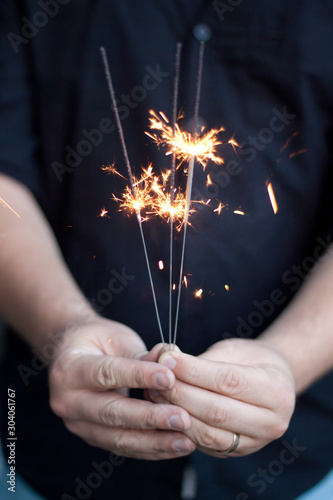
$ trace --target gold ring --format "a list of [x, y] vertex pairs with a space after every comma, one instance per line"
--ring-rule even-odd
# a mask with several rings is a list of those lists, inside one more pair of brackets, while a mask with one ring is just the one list
[[233, 441], [230, 447], [225, 451], [219, 451], [217, 450], [215, 451], [221, 455], [229, 455], [237, 450], [239, 443], [240, 439], [240, 435], [236, 433], [233, 433]]

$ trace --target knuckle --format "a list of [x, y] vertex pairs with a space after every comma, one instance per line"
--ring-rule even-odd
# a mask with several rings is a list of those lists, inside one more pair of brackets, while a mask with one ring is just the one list
[[51, 409], [55, 415], [56, 415], [59, 417], [64, 417], [65, 413], [65, 409], [66, 407], [63, 403], [61, 399], [53, 397], [51, 397], [49, 402]]
[[52, 365], [50, 368], [49, 375], [49, 379], [51, 387], [57, 388], [58, 387], [66, 387], [67, 385], [67, 372], [66, 367], [62, 361], [62, 360], [58, 358]]
[[117, 412], [115, 406], [116, 402], [108, 402], [108, 403], [101, 407], [98, 412], [98, 417], [100, 421], [103, 425], [106, 425], [111, 427], [115, 427], [119, 424], [117, 416]]
[[145, 373], [144, 369], [140, 366], [137, 366], [133, 373], [134, 378], [134, 382], [137, 387], [144, 387], [146, 386], [145, 381]]
[[73, 432], [71, 433], [76, 433], [77, 428], [76, 423], [74, 420], [68, 419], [64, 419], [64, 424], [68, 431]]
[[103, 388], [109, 388], [116, 387], [116, 381], [117, 379], [116, 374], [115, 359], [111, 360], [108, 358], [103, 358], [100, 363], [97, 370], [96, 380], [99, 386]]
[[207, 414], [208, 421], [212, 422], [213, 425], [217, 427], [223, 427], [228, 423], [229, 419], [229, 414], [224, 406], [221, 405], [217, 403], [213, 405], [212, 405]]
[[236, 395], [242, 390], [243, 390], [246, 383], [246, 380], [243, 374], [238, 370], [232, 367], [228, 367], [226, 371], [221, 372], [217, 374], [216, 379], [216, 385], [220, 393], [225, 393], [231, 395]]
[[142, 427], [145, 429], [156, 429], [156, 419], [155, 412], [150, 410], [146, 412], [143, 419], [142, 420]]
[[202, 430], [199, 439], [200, 445], [204, 447], [209, 449], [218, 447], [217, 446], [217, 430], [214, 428], [209, 426], [205, 426]]
[[294, 390], [290, 386], [285, 383], [280, 383], [279, 385], [275, 385], [274, 404], [274, 408], [278, 410], [279, 414], [291, 416], [292, 413], [295, 406], [295, 399], [296, 399]]
[[112, 447], [113, 450], [116, 450], [117, 454], [125, 456], [132, 456], [134, 452], [140, 448], [140, 441], [138, 437], [134, 434], [125, 430], [121, 430], [114, 435]]
[[271, 440], [273, 439], [277, 439], [283, 436], [287, 429], [288, 429], [289, 423], [287, 420], [283, 419], [276, 419], [276, 421], [271, 424], [268, 430], [269, 436]]

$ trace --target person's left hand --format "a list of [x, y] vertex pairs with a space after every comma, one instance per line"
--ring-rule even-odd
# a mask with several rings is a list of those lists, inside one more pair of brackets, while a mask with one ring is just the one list
[[234, 441], [235, 432], [240, 435], [239, 444], [236, 451], [230, 456], [242, 456], [255, 452], [270, 442], [282, 436], [288, 427], [295, 406], [295, 395], [293, 374], [284, 358], [267, 343], [257, 340], [232, 339], [216, 343], [204, 353], [196, 357], [172, 350], [167, 352], [161, 351], [161, 345], [155, 347], [148, 357], [172, 369], [177, 379], [171, 390], [163, 391], [147, 391], [146, 397], [157, 403], [172, 403], [185, 409], [193, 417], [190, 429], [184, 432], [197, 446], [203, 452], [221, 458], [227, 456], [220, 453], [229, 450]]

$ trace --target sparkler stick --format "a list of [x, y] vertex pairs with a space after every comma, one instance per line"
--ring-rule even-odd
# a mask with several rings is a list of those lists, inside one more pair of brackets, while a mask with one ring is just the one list
[[[134, 200], [136, 200], [136, 190], [133, 177], [131, 165], [129, 159], [121, 121], [119, 115], [117, 104], [108, 61], [105, 48], [104, 47], [100, 47], [101, 56], [103, 61], [105, 74], [111, 99], [112, 104], [115, 115], [116, 123], [120, 139], [124, 157], [128, 173], [129, 180]], [[144, 235], [142, 227], [142, 221], [139, 207], [136, 207], [136, 213], [140, 231], [141, 238], [143, 246], [147, 268], [152, 292], [156, 316], [159, 330], [162, 342], [165, 349], [165, 342], [162, 328], [158, 309], [155, 291], [151, 271], [149, 259]]]
[[[192, 155], [189, 162], [188, 169], [188, 173], [186, 189], [185, 223], [184, 228], [182, 248], [181, 259], [180, 272], [178, 288], [178, 293], [176, 311], [174, 332], [173, 347], [175, 348], [177, 335], [179, 312], [181, 291], [183, 278], [183, 272], [185, 251], [187, 231], [187, 227], [189, 218], [191, 201], [192, 190], [195, 159], [195, 155]], [[194, 105], [193, 126], [193, 141], [195, 142], [197, 134], [198, 117], [199, 109], [201, 86], [203, 62], [204, 50], [205, 42], [201, 40], [199, 48], [198, 65], [196, 80], [195, 101]]]
[[[172, 298], [173, 264], [173, 240], [174, 218], [174, 205], [175, 183], [176, 157], [176, 151], [173, 151], [172, 158], [171, 172], [170, 191], [171, 210], [170, 225], [170, 256], [169, 279], [169, 345], [171, 345], [172, 339]], [[177, 111], [179, 84], [180, 62], [182, 44], [178, 43], [176, 48], [175, 61], [174, 81], [173, 96], [172, 118], [173, 134], [173, 138], [175, 138], [176, 131]]]

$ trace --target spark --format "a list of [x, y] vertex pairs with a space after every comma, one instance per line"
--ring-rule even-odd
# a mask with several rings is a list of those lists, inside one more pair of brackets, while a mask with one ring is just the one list
[[195, 291], [194, 295], [196, 299], [197, 298], [202, 299], [203, 289], [198, 289], [200, 290]]
[[225, 205], [220, 202], [217, 208], [213, 210], [215, 211], [213, 212], [215, 212], [219, 215], [220, 215], [222, 211], [225, 206]]
[[245, 214], [246, 213], [241, 210], [235, 210], [233, 213], [237, 215], [241, 215], [244, 216]]
[[102, 208], [100, 213], [99, 216], [100, 217], [105, 217], [108, 213], [108, 211], [104, 208]]
[[115, 162], [111, 163], [113, 164], [103, 165], [101, 168], [101, 170], [106, 172], [108, 175], [113, 174], [113, 175], [117, 175], [122, 178], [126, 180], [126, 178], [116, 170], [115, 166]]
[[234, 135], [232, 138], [228, 140], [228, 145], [229, 143], [232, 147], [236, 155], [238, 156], [237, 153], [236, 148], [241, 148], [241, 145], [234, 139]]
[[229, 144], [235, 147], [241, 148], [241, 147], [233, 137], [232, 138], [228, 140], [228, 144]]
[[158, 131], [155, 133], [145, 132], [159, 146], [163, 146], [167, 148], [166, 156], [175, 153], [177, 158], [180, 163], [189, 161], [193, 156], [202, 165], [204, 169], [210, 160], [219, 165], [224, 163], [223, 158], [217, 156], [217, 146], [223, 144], [218, 138], [218, 135], [225, 130], [222, 126], [218, 129], [213, 129], [207, 132], [203, 135], [196, 138], [191, 133], [181, 129], [178, 123], [175, 124], [175, 130], [169, 125], [169, 121], [162, 112], [157, 113], [153, 110], [150, 110], [150, 129]]
[[[185, 223], [186, 213], [186, 196], [181, 190], [174, 190], [173, 194], [167, 191], [167, 186], [171, 171], [164, 172], [159, 176], [155, 175], [152, 167], [150, 164], [147, 168], [142, 168], [142, 175], [138, 178], [133, 177], [135, 189], [135, 197], [131, 187], [127, 185], [120, 199], [113, 194], [113, 199], [119, 203], [119, 209], [126, 211], [145, 214], [141, 221], [150, 219], [151, 217], [158, 216], [169, 223], [172, 216], [177, 228], [178, 232]], [[189, 213], [193, 213], [197, 210], [192, 206]], [[191, 203], [203, 203], [195, 200]]]
[[188, 281], [186, 276], [185, 275], [183, 279], [186, 289], [188, 286]]
[[209, 174], [207, 176], [206, 185], [208, 186], [213, 184], [211, 178]]
[[293, 139], [299, 135], [300, 131], [296, 131], [289, 137], [288, 138], [285, 143], [280, 149], [280, 153], [281, 153], [286, 149], [287, 149], [290, 143]]
[[228, 293], [230, 289], [229, 285], [226, 284], [225, 287], [225, 289]]
[[159, 269], [162, 270], [164, 269], [164, 263], [161, 259], [158, 264]]
[[2, 198], [0, 198], [0, 203], [1, 203], [6, 207], [15, 215], [20, 219], [21, 219], [21, 216]]
[[305, 153], [306, 151], [307, 153], [307, 149], [301, 149], [301, 150], [294, 152], [289, 155], [289, 159], [295, 158], [294, 157]]
[[276, 214], [278, 211], [278, 207], [275, 196], [272, 184], [270, 181], [266, 181], [266, 185], [270, 200], [274, 214]]

